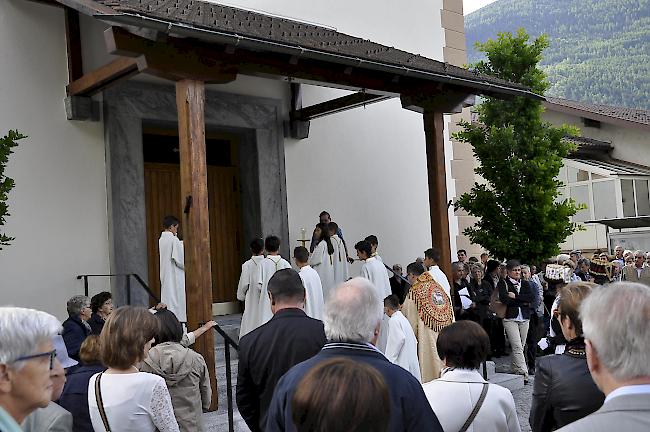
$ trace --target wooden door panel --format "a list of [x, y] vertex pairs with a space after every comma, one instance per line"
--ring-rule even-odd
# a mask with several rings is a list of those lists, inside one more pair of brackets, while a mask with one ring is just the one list
[[[208, 186], [210, 221], [210, 232], [213, 302], [227, 302], [236, 301], [236, 290], [240, 267], [240, 247], [241, 217], [239, 193], [239, 180], [238, 169], [234, 167], [218, 167], [208, 166]], [[149, 285], [156, 294], [160, 293], [158, 241], [162, 228], [162, 220], [164, 216], [171, 214], [182, 220], [182, 199], [180, 192], [180, 167], [174, 164], [145, 163], [145, 188]], [[181, 223], [181, 234], [184, 229]]]

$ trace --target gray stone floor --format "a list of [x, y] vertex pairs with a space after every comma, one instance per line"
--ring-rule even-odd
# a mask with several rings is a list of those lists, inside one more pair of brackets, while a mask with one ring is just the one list
[[[531, 432], [531, 430], [528, 419], [530, 411], [533, 385], [534, 383], [534, 376], [531, 376], [528, 384], [524, 386], [522, 390], [517, 390], [512, 392], [522, 432]], [[510, 356], [494, 359], [497, 372], [508, 373], [510, 372]]]
[[[219, 408], [216, 412], [203, 414], [204, 427], [207, 432], [228, 432], [228, 424], [226, 386], [226, 373], [223, 340], [220, 336], [215, 336], [216, 346], [217, 375]], [[528, 420], [530, 409], [534, 377], [531, 377], [529, 384], [524, 386], [523, 389], [512, 391], [522, 432], [530, 432], [531, 430]], [[229, 316], [217, 319], [220, 325], [237, 341], [237, 338], [240, 316]], [[236, 403], [233, 399], [234, 417], [234, 432], [250, 432], [237, 409]], [[494, 359], [497, 372], [506, 373], [510, 372], [510, 356]], [[231, 361], [232, 369], [231, 373], [233, 388], [233, 398], [234, 400], [237, 374], [237, 360], [235, 354]]]

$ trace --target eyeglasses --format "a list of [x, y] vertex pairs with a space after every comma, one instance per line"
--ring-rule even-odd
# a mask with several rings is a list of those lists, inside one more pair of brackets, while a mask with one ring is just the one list
[[52, 370], [54, 366], [54, 361], [57, 355], [56, 350], [53, 350], [49, 352], [40, 353], [26, 356], [20, 357], [14, 360], [13, 363], [17, 362], [22, 361], [40, 358], [49, 356], [49, 369]]

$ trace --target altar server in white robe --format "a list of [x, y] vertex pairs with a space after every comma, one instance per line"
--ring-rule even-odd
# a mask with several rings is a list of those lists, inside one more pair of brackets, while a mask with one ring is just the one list
[[323, 296], [325, 301], [327, 300], [329, 293], [336, 285], [334, 274], [334, 246], [329, 235], [329, 230], [327, 224], [319, 223], [316, 228], [316, 233], [318, 237], [319, 241], [310, 257], [309, 262], [310, 266], [317, 272], [320, 278], [323, 291]]
[[388, 325], [388, 335], [385, 355], [389, 361], [407, 370], [421, 382], [421, 376], [417, 350], [417, 341], [412, 326], [408, 320], [399, 309], [399, 299], [396, 295], [392, 294], [384, 299], [384, 310], [386, 315], [389, 316]]
[[349, 273], [349, 265], [347, 252], [344, 241], [336, 234], [340, 227], [334, 222], [329, 222], [328, 227], [331, 240], [334, 247], [334, 275], [335, 287], [341, 283], [346, 281], [350, 278]]
[[260, 268], [261, 290], [259, 296], [259, 313], [260, 319], [257, 326], [263, 325], [273, 317], [270, 299], [268, 293], [268, 283], [272, 276], [279, 270], [291, 268], [291, 265], [279, 255], [280, 239], [276, 236], [268, 236], [265, 240], [265, 248], [267, 255], [265, 259], [261, 262]]
[[315, 319], [322, 320], [323, 309], [324, 305], [322, 287], [319, 275], [308, 263], [309, 257], [309, 252], [305, 247], [299, 246], [294, 249], [294, 261], [299, 270], [299, 275], [303, 283], [306, 292], [305, 299], [305, 313], [309, 316]]
[[[368, 241], [364, 240], [357, 243], [355, 246], [358, 258], [363, 262], [360, 273], [360, 276], [371, 281], [376, 288], [378, 298], [384, 299], [391, 294], [390, 282], [384, 265], [374, 257], [371, 257], [371, 246]], [[376, 347], [381, 351], [385, 352], [388, 334], [388, 316], [384, 314]]]
[[264, 259], [264, 241], [258, 238], [253, 240], [250, 245], [252, 255], [250, 259], [243, 264], [238, 286], [237, 295], [238, 300], [243, 301], [245, 306], [240, 329], [240, 338], [260, 325], [260, 315], [259, 311], [260, 295], [262, 283], [261, 276], [261, 264]]
[[166, 216], [163, 220], [163, 231], [159, 239], [159, 255], [160, 271], [161, 293], [161, 302], [166, 304], [168, 310], [172, 311], [177, 317], [180, 322], [187, 322], [185, 284], [184, 263], [184, 254], [183, 243], [179, 240], [177, 236], [179, 225], [179, 220], [173, 216]]
[[385, 267], [383, 259], [379, 254], [378, 251], [378, 237], [375, 235], [370, 235], [365, 238], [365, 240], [369, 242], [371, 246], [371, 257], [375, 258], [381, 263], [385, 270], [390, 280], [390, 278], [392, 273], [386, 268]]
[[442, 287], [451, 300], [451, 289], [449, 281], [446, 275], [440, 268], [438, 264], [440, 260], [440, 252], [437, 248], [433, 247], [425, 251], [425, 257], [423, 263], [427, 269], [432, 278]]

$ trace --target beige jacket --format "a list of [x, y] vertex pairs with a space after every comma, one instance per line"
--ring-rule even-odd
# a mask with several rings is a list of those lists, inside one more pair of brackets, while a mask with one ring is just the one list
[[205, 361], [201, 355], [191, 349], [183, 347], [180, 343], [167, 342], [157, 345], [150, 350], [147, 357], [141, 365], [140, 370], [158, 375], [165, 379], [171, 397], [175, 415], [181, 431], [203, 431], [203, 426], [201, 420], [203, 411], [209, 408], [211, 401], [211, 390], [208, 371]]
[[624, 266], [622, 273], [622, 280], [641, 283], [650, 286], [650, 267], [644, 266], [641, 272], [640, 277], [635, 266]]
[[54, 402], [50, 402], [47, 407], [37, 409], [27, 416], [22, 425], [23, 432], [72, 432], [73, 420], [72, 414]]

